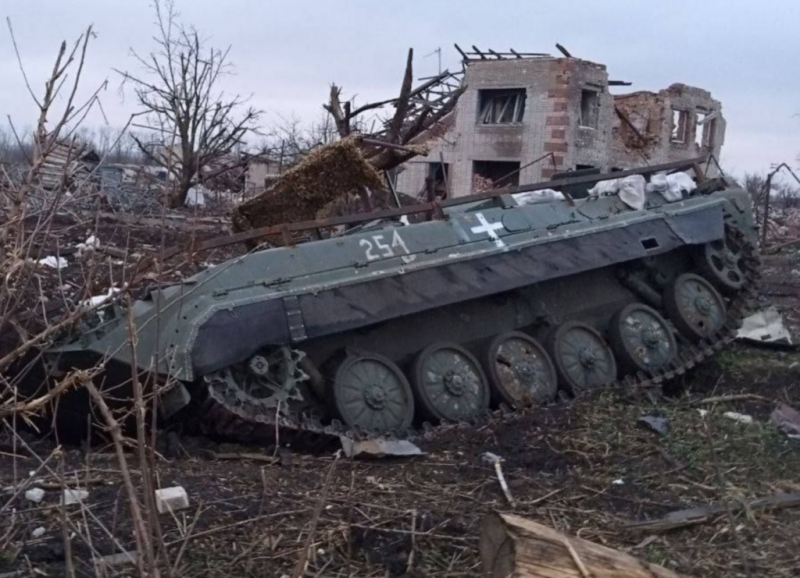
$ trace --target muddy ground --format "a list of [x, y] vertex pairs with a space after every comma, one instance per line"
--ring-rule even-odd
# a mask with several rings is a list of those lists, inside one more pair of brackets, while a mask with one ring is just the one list
[[[160, 443], [155, 468], [156, 483], [162, 487], [181, 485], [189, 492], [190, 508], [158, 516], [165, 573], [175, 576], [290, 576], [307, 540], [311, 543], [306, 576], [468, 577], [481, 575], [477, 547], [481, 517], [492, 511], [514, 512], [575, 535], [626, 551], [691, 576], [793, 577], [800, 574], [800, 509], [741, 511], [713, 516], [698, 525], [652, 534], [628, 528], [627, 524], [695, 506], [741, 502], [778, 493], [800, 492], [800, 440], [787, 438], [768, 419], [779, 401], [800, 409], [800, 353], [736, 345], [670, 385], [668, 395], [654, 398], [617, 391], [600, 393], [489, 422], [472, 429], [455, 428], [417, 442], [426, 455], [416, 458], [361, 460], [336, 459], [331, 444], [299, 447], [246, 447], [185, 435]], [[12, 487], [25, 477], [47, 492], [39, 505], [4, 490], [0, 497], [0, 573], [17, 572], [19, 576], [64, 576], [71, 559], [78, 576], [137, 574], [131, 564], [98, 569], [97, 558], [134, 547], [130, 511], [117, 458], [111, 445], [65, 446], [59, 456], [54, 438], [25, 434], [16, 442], [5, 432], [0, 449], [0, 488]], [[782, 309], [795, 335], [800, 335], [800, 253], [786, 253], [766, 259], [762, 301]], [[69, 486], [88, 488], [90, 496], [82, 505], [58, 506], [60, 456]], [[501, 456], [514, 505], [503, 496], [492, 466], [482, 459], [486, 451]], [[643, 414], [667, 418], [669, 429], [663, 436], [636, 423]], [[126, 454], [135, 484], [142, 482], [134, 451]], [[743, 424], [722, 415], [731, 411], [753, 416], [753, 423]], [[71, 545], [65, 549], [64, 513]], [[721, 396], [736, 396], [733, 401], [707, 402]], [[212, 459], [212, 453], [233, 459]]]

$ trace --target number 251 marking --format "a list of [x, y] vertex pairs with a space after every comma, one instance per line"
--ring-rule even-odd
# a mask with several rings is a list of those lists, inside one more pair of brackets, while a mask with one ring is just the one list
[[359, 246], [365, 247], [365, 256], [368, 261], [372, 261], [383, 258], [388, 258], [396, 256], [399, 254], [405, 263], [410, 263], [415, 260], [416, 255], [411, 255], [405, 243], [396, 229], [392, 234], [390, 243], [383, 241], [386, 235], [382, 234], [378, 235], [373, 235], [370, 240], [366, 238], [359, 241]]

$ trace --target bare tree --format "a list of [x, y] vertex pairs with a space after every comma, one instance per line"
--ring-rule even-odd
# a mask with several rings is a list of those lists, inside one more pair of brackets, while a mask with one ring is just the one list
[[147, 113], [144, 127], [151, 131], [151, 138], [134, 137], [138, 148], [151, 160], [170, 171], [176, 185], [169, 196], [169, 204], [183, 204], [190, 188], [202, 178], [212, 178], [243, 164], [242, 156], [235, 162], [211, 168], [240, 147], [248, 134], [256, 128], [260, 112], [251, 107], [244, 109], [245, 99], [239, 96], [226, 97], [219, 87], [220, 78], [231, 72], [229, 58], [230, 47], [222, 50], [208, 46], [197, 30], [179, 23], [173, 0], [156, 0], [154, 4], [157, 21], [156, 49], [145, 56], [132, 52], [145, 71], [141, 76], [117, 70], [125, 80], [133, 83], [137, 99]]
[[[362, 140], [364, 157], [379, 171], [388, 171], [418, 155], [427, 155], [428, 150], [422, 138], [425, 134], [432, 135], [442, 120], [452, 112], [466, 88], [458, 76], [445, 71], [417, 87], [413, 88], [413, 49], [409, 49], [404, 73], [398, 97], [387, 100], [364, 104], [356, 108], [352, 101], [342, 101], [342, 88], [335, 84], [331, 85], [329, 102], [322, 106], [332, 115], [341, 138], [358, 132], [366, 137]], [[380, 130], [374, 132], [368, 127], [369, 123], [365, 117], [366, 113], [380, 111], [389, 106], [394, 108], [394, 112], [379, 119]]]

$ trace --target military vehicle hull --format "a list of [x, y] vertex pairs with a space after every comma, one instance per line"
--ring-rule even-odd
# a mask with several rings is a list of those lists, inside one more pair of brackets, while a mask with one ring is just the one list
[[[758, 273], [754, 229], [748, 193], [723, 181], [705, 182], [697, 192], [671, 204], [657, 192], [648, 193], [644, 210], [633, 210], [616, 196], [544, 201], [521, 206], [510, 193], [453, 201], [429, 221], [406, 226], [394, 220], [367, 221], [339, 236], [247, 253], [133, 304], [134, 348], [126, 312], [117, 306], [106, 312], [107, 321], [57, 343], [47, 354], [62, 367], [108, 357], [166, 384], [163, 405], [168, 415], [178, 413], [186, 405], [200, 409], [209, 427], [246, 436], [275, 425], [341, 435], [406, 434], [413, 425], [472, 419], [501, 404], [519, 407], [553, 400], [558, 388], [572, 395], [589, 388], [659, 382], [680, 373], [730, 339]], [[659, 167], [640, 170], [648, 175]]]

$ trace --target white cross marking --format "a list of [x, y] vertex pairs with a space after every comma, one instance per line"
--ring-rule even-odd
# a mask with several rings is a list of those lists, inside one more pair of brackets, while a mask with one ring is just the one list
[[500, 248], [505, 247], [505, 244], [495, 232], [499, 229], [503, 229], [504, 225], [499, 222], [493, 223], [489, 223], [483, 215], [483, 214], [479, 212], [475, 214], [477, 219], [481, 224], [480, 226], [472, 227], [471, 232], [475, 234], [479, 234], [486, 233], [493, 240], [496, 247]]

